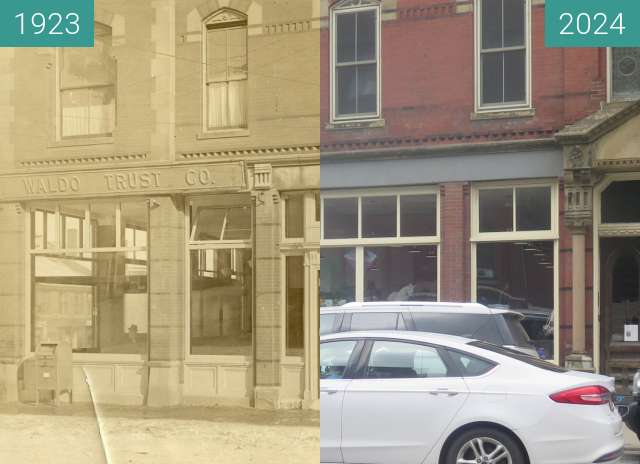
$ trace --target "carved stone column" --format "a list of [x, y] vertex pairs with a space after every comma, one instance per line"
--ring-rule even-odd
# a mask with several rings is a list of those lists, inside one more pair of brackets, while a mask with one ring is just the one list
[[586, 351], [586, 330], [585, 313], [586, 291], [586, 235], [593, 222], [593, 190], [594, 178], [591, 167], [592, 147], [588, 145], [578, 145], [571, 147], [565, 147], [565, 224], [571, 233], [572, 257], [572, 353], [566, 357], [566, 364], [570, 369], [593, 371], [593, 359]]

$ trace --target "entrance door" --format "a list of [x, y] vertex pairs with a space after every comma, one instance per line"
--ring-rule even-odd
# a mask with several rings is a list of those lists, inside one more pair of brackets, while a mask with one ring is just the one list
[[[640, 342], [634, 341], [625, 341], [625, 324], [638, 324], [640, 320], [640, 238], [601, 238], [601, 338], [603, 342], [601, 356], [601, 369], [608, 374], [614, 376], [621, 381], [629, 373], [638, 368], [637, 361], [640, 350]], [[623, 390], [629, 387], [623, 382], [617, 386]]]

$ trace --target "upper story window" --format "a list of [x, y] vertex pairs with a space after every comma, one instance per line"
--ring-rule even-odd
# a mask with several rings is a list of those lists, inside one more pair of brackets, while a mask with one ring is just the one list
[[611, 48], [611, 75], [610, 79], [611, 93], [611, 101], [622, 101], [637, 100], [640, 96], [640, 48]]
[[478, 0], [477, 16], [478, 34], [478, 66], [477, 107], [480, 109], [528, 106], [530, 101], [529, 90], [528, 12], [530, 0]]
[[60, 110], [60, 125], [59, 134], [60, 138], [95, 136], [108, 136], [112, 134], [116, 123], [116, 62], [112, 54], [112, 35], [111, 28], [99, 23], [94, 24], [95, 43], [93, 48], [60, 48], [59, 104]]
[[377, 1], [351, 0], [338, 3], [332, 10], [332, 119], [351, 119], [376, 118], [380, 116], [380, 38], [380, 6]]
[[222, 10], [208, 19], [205, 24], [206, 39], [204, 43], [206, 64], [205, 69], [205, 130], [210, 130], [230, 128], [247, 128], [247, 92], [248, 72], [247, 49], [247, 22], [246, 17], [234, 11], [228, 10]]

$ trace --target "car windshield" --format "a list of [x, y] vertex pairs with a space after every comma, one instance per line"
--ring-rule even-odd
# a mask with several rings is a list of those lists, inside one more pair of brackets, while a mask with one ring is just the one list
[[563, 373], [568, 371], [568, 370], [559, 366], [525, 354], [518, 351], [482, 341], [473, 341], [468, 343], [469, 345], [490, 351], [525, 363], [538, 368], [554, 372]]

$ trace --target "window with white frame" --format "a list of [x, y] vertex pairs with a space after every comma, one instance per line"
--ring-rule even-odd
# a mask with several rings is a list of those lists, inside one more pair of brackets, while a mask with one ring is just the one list
[[491, 307], [516, 310], [525, 315], [522, 324], [539, 353], [547, 359], [554, 359], [554, 316], [557, 306], [557, 255], [558, 251], [557, 208], [557, 184], [525, 184], [517, 186], [498, 184], [475, 187], [474, 193], [472, 241], [475, 287], [472, 291], [476, 301]]
[[31, 301], [31, 349], [35, 350], [41, 342], [53, 340], [68, 342], [75, 352], [99, 353], [141, 354], [146, 351], [147, 324], [147, 256], [148, 212], [145, 200], [118, 201], [88, 201], [46, 202], [30, 204], [31, 245], [30, 249]]
[[205, 106], [204, 117], [206, 130], [210, 130], [230, 128], [247, 128], [248, 63], [247, 56], [247, 20], [245, 16], [235, 11], [225, 9], [214, 14], [206, 20], [204, 25], [205, 39], [203, 43], [205, 51], [204, 55], [205, 61]]
[[94, 48], [60, 48], [59, 53], [59, 108], [60, 126], [59, 133], [61, 138], [111, 135], [116, 125], [116, 63], [112, 53], [112, 36], [111, 27], [98, 23], [94, 23]]
[[379, 66], [380, 48], [380, 5], [378, 1], [366, 0], [348, 0], [337, 3], [332, 9], [332, 97], [333, 119], [354, 119], [379, 117], [380, 87], [380, 70]]
[[189, 224], [188, 250], [190, 266], [190, 325], [190, 354], [195, 355], [237, 355], [250, 356], [252, 352], [253, 265], [252, 260], [252, 210], [249, 195], [218, 195], [214, 197], [188, 200]]
[[640, 98], [640, 48], [620, 47], [622, 48], [610, 48], [610, 99], [613, 101], [625, 101], [636, 100]]
[[525, 106], [529, 105], [529, 38], [529, 0], [477, 0], [476, 16], [477, 28], [477, 67], [478, 71], [477, 100], [478, 109]]
[[402, 193], [366, 193], [328, 194], [322, 197], [322, 225], [320, 294], [322, 306], [340, 305], [352, 301], [436, 301], [438, 297], [438, 191], [407, 191]]

